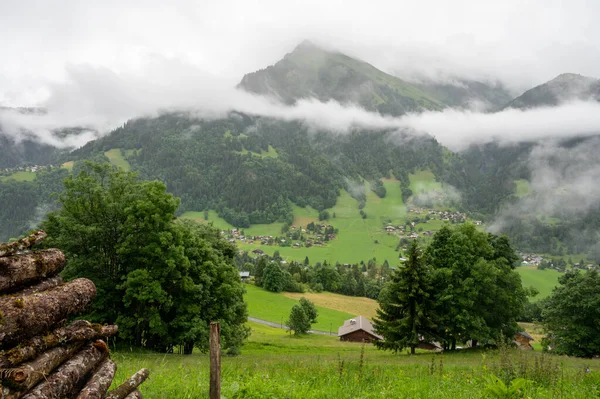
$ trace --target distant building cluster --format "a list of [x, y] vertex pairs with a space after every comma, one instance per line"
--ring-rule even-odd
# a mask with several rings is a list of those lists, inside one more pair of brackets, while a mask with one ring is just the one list
[[313, 223], [305, 228], [302, 226], [298, 227], [294, 225], [290, 226], [288, 231], [279, 236], [265, 235], [253, 235], [245, 236], [243, 230], [238, 229], [222, 230], [220, 233], [232, 243], [240, 242], [250, 244], [257, 244], [271, 246], [281, 246], [299, 248], [317, 246], [324, 246], [329, 241], [337, 239], [337, 229], [328, 224], [322, 223]]
[[27, 172], [36, 173], [42, 171], [47, 171], [61, 167], [61, 165], [24, 165], [16, 167], [8, 168], [0, 168], [0, 176], [10, 176], [18, 172]]
[[533, 265], [537, 266], [541, 264], [541, 263], [544, 259], [541, 255], [530, 253], [526, 253], [520, 252], [519, 254], [521, 258], [523, 266], [524, 265]]

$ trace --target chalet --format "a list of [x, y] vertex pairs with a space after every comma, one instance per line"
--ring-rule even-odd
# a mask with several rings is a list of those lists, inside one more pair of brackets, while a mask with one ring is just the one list
[[250, 276], [250, 272], [248, 271], [240, 271], [239, 274], [241, 281], [244, 282], [248, 280], [249, 280]]
[[260, 249], [256, 249], [252, 251], [253, 254], [262, 255], [264, 255], [264, 251]]
[[339, 327], [338, 331], [338, 335], [341, 341], [358, 342], [370, 342], [378, 340], [383, 340], [383, 337], [375, 333], [373, 325], [369, 320], [362, 316], [357, 316], [356, 318], [350, 319], [345, 321], [343, 326]]
[[395, 231], [396, 230], [393, 226], [389, 225], [385, 228], [387, 232], [391, 232], [390, 233]]
[[521, 332], [516, 333], [514, 338], [514, 342], [517, 346], [519, 348], [523, 350], [533, 350], [533, 346], [531, 345], [531, 341], [534, 341], [533, 337], [525, 331], [521, 331]]

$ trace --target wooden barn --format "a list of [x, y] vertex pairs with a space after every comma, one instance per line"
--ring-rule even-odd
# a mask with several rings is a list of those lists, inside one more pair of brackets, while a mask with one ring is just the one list
[[338, 335], [341, 341], [358, 342], [370, 342], [383, 339], [383, 337], [375, 333], [373, 325], [369, 320], [362, 316], [357, 316], [356, 318], [350, 319], [345, 321], [343, 326], [339, 327], [338, 331]]
[[534, 339], [531, 335], [524, 331], [522, 331], [515, 334], [514, 341], [518, 348], [525, 350], [533, 350], [533, 346], [531, 345], [531, 341], [535, 340]]

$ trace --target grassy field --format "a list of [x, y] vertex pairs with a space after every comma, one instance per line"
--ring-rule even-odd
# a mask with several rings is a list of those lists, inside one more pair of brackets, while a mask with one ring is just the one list
[[352, 297], [328, 292], [316, 293], [311, 292], [303, 293], [290, 293], [286, 292], [281, 294], [288, 298], [299, 300], [302, 296], [313, 302], [315, 305], [357, 315], [361, 315], [371, 319], [376, 316], [376, 310], [379, 306], [375, 300], [363, 297]]
[[70, 171], [72, 171], [72, 170], [74, 166], [74, 161], [70, 161], [62, 164], [61, 167], [66, 169]]
[[0, 176], [0, 180], [3, 181], [13, 180], [18, 181], [32, 181], [35, 179], [36, 173], [34, 172], [23, 171], [19, 171], [7, 176]]
[[518, 197], [524, 197], [530, 194], [531, 192], [531, 187], [530, 189], [529, 181], [524, 179], [518, 179], [520, 180], [515, 180], [516, 188], [515, 195]]
[[243, 150], [239, 151], [235, 151], [236, 153], [244, 155], [250, 152], [251, 153], [254, 155], [252, 156], [257, 156], [263, 158], [268, 157], [273, 158], [277, 158], [280, 156], [279, 155], [275, 149], [270, 144], [268, 147], [268, 151], [262, 151], [261, 149], [261, 153], [257, 153], [248, 151], [244, 148]]
[[535, 266], [522, 266], [517, 268], [517, 272], [521, 275], [522, 283], [524, 287], [533, 286], [540, 292], [536, 297], [531, 300], [535, 301], [547, 297], [555, 286], [558, 285], [558, 279], [561, 274], [558, 271], [549, 269], [541, 270], [537, 270]]
[[[222, 357], [222, 397], [231, 399], [252, 398], [447, 398], [455, 399], [470, 398], [589, 398], [598, 397], [600, 382], [598, 367], [594, 361], [542, 355], [538, 352], [502, 351], [502, 362], [497, 351], [459, 351], [452, 353], [437, 354], [421, 351], [413, 356], [378, 351], [373, 346], [341, 342], [334, 337], [313, 335], [293, 337], [281, 330], [249, 322], [252, 332], [239, 357]], [[127, 352], [113, 352], [112, 357], [118, 364], [115, 385], [143, 367], [150, 368], [150, 377], [140, 388], [145, 398], [167, 398], [171, 399], [207, 397], [209, 376], [208, 355], [196, 353], [190, 356]], [[526, 378], [530, 381], [519, 396], [493, 396], [489, 389], [493, 385], [486, 379], [493, 375], [507, 376], [509, 372]], [[589, 374], [584, 372], [585, 367], [591, 367]]]
[[112, 164], [116, 166], [121, 168], [126, 171], [130, 171], [131, 169], [129, 162], [124, 158], [122, 152], [121, 154], [121, 149], [116, 148], [118, 149], [112, 149], [108, 151], [107, 151], [103, 154], [109, 159]]
[[[246, 287], [247, 292], [244, 298], [248, 305], [248, 312], [249, 316], [276, 323], [284, 324], [288, 318], [292, 307], [298, 303], [298, 299], [290, 298], [281, 293], [278, 294], [270, 292], [258, 287], [248, 284]], [[342, 325], [344, 321], [357, 315], [317, 305], [318, 315], [317, 323], [312, 325], [313, 329], [324, 331], [331, 331], [337, 334], [337, 328]]]
[[410, 182], [410, 188], [415, 195], [431, 191], [443, 189], [441, 183], [437, 182], [432, 172], [428, 170], [418, 171], [414, 174], [409, 174]]

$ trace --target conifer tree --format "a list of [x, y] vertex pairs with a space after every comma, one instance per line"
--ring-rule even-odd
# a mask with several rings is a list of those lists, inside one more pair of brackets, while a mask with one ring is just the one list
[[375, 343], [379, 348], [396, 352], [408, 347], [411, 347], [411, 354], [415, 354], [415, 349], [422, 338], [430, 338], [432, 330], [435, 326], [431, 310], [432, 308], [430, 274], [423, 260], [421, 251], [416, 241], [414, 241], [408, 252], [408, 258], [401, 268], [393, 272], [391, 282], [382, 290], [378, 302], [377, 317], [374, 321], [375, 331], [384, 337], [384, 340]]

